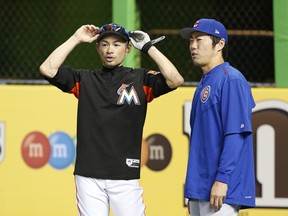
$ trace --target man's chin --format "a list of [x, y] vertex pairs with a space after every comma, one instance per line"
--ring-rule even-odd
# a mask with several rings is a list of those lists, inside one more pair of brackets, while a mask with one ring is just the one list
[[121, 66], [121, 64], [110, 63], [106, 63], [102, 65], [105, 67], [110, 68], [115, 68]]
[[194, 60], [193, 59], [193, 64], [196, 66], [201, 66], [201, 65], [198, 61]]

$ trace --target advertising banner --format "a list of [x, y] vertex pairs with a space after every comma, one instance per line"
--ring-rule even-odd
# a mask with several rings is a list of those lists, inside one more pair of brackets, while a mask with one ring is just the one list
[[[76, 131], [77, 99], [72, 95], [64, 93], [52, 86], [24, 85], [2, 85], [0, 89], [1, 104], [0, 109], [0, 215], [11, 216], [19, 215], [24, 216], [77, 216], [76, 198], [73, 172], [76, 152]], [[191, 102], [195, 89], [194, 87], [181, 87], [176, 90], [153, 101], [149, 104], [143, 135], [141, 185], [144, 189], [144, 199], [147, 216], [188, 216], [188, 212], [183, 195], [189, 146], [189, 137], [190, 129], [189, 122]], [[252, 113], [256, 179], [257, 209], [240, 210], [240, 216], [288, 216], [288, 174], [287, 170], [288, 156], [288, 89], [262, 88], [252, 88], [253, 94], [257, 104]]]

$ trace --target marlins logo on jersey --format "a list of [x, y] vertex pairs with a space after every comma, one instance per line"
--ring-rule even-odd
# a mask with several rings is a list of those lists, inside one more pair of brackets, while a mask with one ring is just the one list
[[[129, 84], [122, 84], [120, 88], [117, 91], [117, 93], [119, 96], [117, 103], [117, 104], [121, 105], [125, 103], [126, 100], [129, 105], [130, 105], [132, 101], [133, 101], [135, 105], [140, 105], [140, 101], [137, 92], [132, 84], [133, 84], [133, 82]], [[127, 89], [131, 88], [130, 89], [130, 90]]]

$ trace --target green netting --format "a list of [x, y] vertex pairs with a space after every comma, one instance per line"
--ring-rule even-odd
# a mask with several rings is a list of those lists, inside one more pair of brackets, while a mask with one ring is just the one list
[[[43, 79], [39, 74], [39, 66], [48, 56], [53, 50], [67, 39], [83, 24], [95, 24], [99, 26], [111, 21], [112, 13], [112, 4], [111, 0], [104, 1], [84, 0], [70, 0], [72, 1], [60, 0], [55, 1], [47, 0], [16, 0], [6, 1], [0, 0], [1, 25], [0, 46], [0, 62], [1, 66], [0, 71], [0, 79], [16, 79], [20, 80], [35, 79]], [[69, 56], [66, 63], [78, 68], [92, 68], [101, 65], [95, 47], [88, 44], [82, 44], [78, 47]]]
[[[161, 35], [166, 35], [166, 39], [156, 46], [172, 60], [184, 77], [186, 82], [197, 82], [201, 76], [201, 71], [193, 65], [189, 55], [188, 42], [181, 38], [178, 31], [183, 27], [190, 26], [198, 19], [204, 17], [215, 18], [223, 22], [229, 30], [229, 52], [228, 61], [242, 72], [250, 82], [263, 83], [267, 82], [274, 83], [273, 19], [272, 8], [272, 0], [217, 0], [136, 0], [141, 15], [141, 29], [148, 32], [152, 39]], [[41, 80], [38, 70], [39, 66], [50, 53], [70, 36], [80, 25], [90, 23], [101, 25], [112, 21], [112, 0], [103, 1], [95, 0], [60, 0], [56, 1], [46, 0], [0, 0], [0, 7], [0, 42], [0, 80]], [[66, 63], [76, 68], [92, 68], [101, 66], [95, 47], [90, 44], [81, 44], [67, 59]], [[152, 61], [143, 54], [141, 63], [143, 67], [156, 67]]]
[[[273, 36], [273, 27], [272, 0], [220, 0], [216, 1], [210, 0], [167, 0], [163, 1], [157, 0], [138, 0], [138, 4], [140, 9], [142, 29], [152, 34], [151, 37], [156, 37], [163, 34], [168, 37], [164, 42], [157, 45], [173, 62], [181, 72], [186, 81], [198, 81], [202, 75], [200, 69], [193, 66], [188, 49], [188, 42], [183, 39], [179, 36], [179, 31], [182, 27], [193, 26], [194, 22], [200, 18], [204, 17], [217, 19], [223, 23], [229, 31], [229, 44], [228, 61], [242, 72], [249, 81], [257, 83], [274, 82], [274, 59]], [[148, 58], [142, 57], [142, 65], [153, 64]]]

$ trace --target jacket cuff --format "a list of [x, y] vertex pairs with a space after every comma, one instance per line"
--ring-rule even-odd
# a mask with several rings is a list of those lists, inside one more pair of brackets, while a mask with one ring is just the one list
[[216, 179], [215, 180], [228, 184], [230, 180], [230, 175], [224, 173], [218, 172], [216, 176]]

